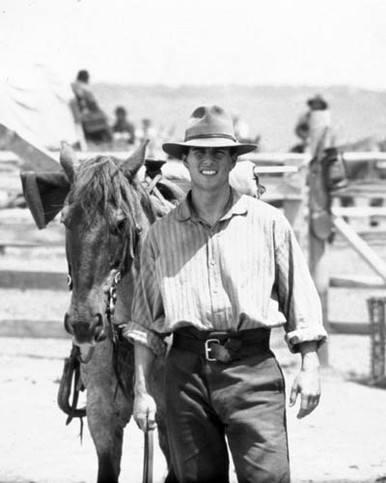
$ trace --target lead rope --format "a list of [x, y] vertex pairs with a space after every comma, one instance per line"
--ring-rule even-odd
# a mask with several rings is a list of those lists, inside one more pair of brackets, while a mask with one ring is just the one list
[[[80, 431], [79, 436], [82, 444], [83, 439], [84, 423], [83, 419], [86, 415], [86, 408], [77, 408], [79, 397], [79, 392], [85, 390], [81, 379], [80, 366], [83, 359], [79, 347], [72, 344], [72, 348], [69, 357], [64, 359], [64, 366], [57, 397], [57, 402], [60, 409], [67, 415], [66, 424], [67, 425], [75, 418], [79, 418], [80, 422]], [[73, 283], [71, 275], [71, 268], [69, 264], [68, 269], [67, 282], [70, 292], [72, 289]], [[70, 404], [71, 393], [72, 391], [72, 400]]]

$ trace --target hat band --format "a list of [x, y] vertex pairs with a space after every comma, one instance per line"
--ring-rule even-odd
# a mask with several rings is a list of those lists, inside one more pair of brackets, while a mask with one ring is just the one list
[[185, 138], [185, 142], [190, 141], [196, 139], [215, 138], [226, 138], [232, 140], [233, 142], [237, 142], [236, 138], [233, 136], [226, 134], [201, 134], [203, 135], [186, 136]]

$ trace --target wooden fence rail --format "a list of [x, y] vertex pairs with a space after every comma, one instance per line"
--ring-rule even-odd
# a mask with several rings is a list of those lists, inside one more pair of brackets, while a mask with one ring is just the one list
[[[306, 225], [303, 211], [308, 199], [309, 191], [306, 185], [307, 172], [311, 158], [310, 154], [280, 153], [255, 153], [247, 157], [256, 165], [256, 171], [261, 178], [261, 183], [267, 186], [267, 192], [262, 199], [272, 203], [281, 202], [286, 214], [293, 225], [296, 233], [300, 236]], [[323, 282], [327, 288], [348, 288], [352, 289], [365, 288], [370, 289], [386, 289], [386, 264], [379, 256], [353, 229], [343, 218], [386, 217], [386, 207], [346, 207], [334, 206], [331, 213], [332, 222], [339, 233], [374, 271], [375, 276], [328, 275]], [[67, 290], [65, 272], [53, 272], [0, 269], [0, 288], [18, 287], [22, 289], [36, 289]], [[0, 216], [0, 251], [9, 248], [20, 248], [59, 247], [63, 241], [61, 235], [50, 243], [43, 243], [44, 233], [35, 238], [31, 222], [21, 221], [7, 224], [6, 217]], [[368, 199], [380, 197], [386, 200], [386, 182], [372, 181], [367, 183], [352, 184], [333, 193], [334, 200], [349, 196]], [[369, 324], [329, 321], [326, 311], [329, 330], [333, 333], [369, 334]], [[343, 153], [344, 160], [348, 164], [360, 161], [372, 163], [384, 169], [386, 164], [386, 153]], [[12, 188], [17, 188], [17, 176], [13, 176], [20, 163], [20, 158], [8, 152], [0, 152], [0, 161], [3, 172], [12, 173]], [[51, 154], [38, 149], [33, 151], [33, 156], [39, 158], [43, 152], [44, 162], [38, 165], [43, 168], [48, 165], [51, 170], [57, 165], [58, 153]], [[124, 159], [128, 156], [127, 152], [113, 152], [114, 156]], [[4, 181], [0, 185], [0, 190], [11, 186]], [[96, 153], [86, 152], [80, 156], [91, 157]], [[22, 156], [27, 152], [24, 147], [18, 150]], [[26, 224], [30, 223], [28, 233], [25, 233]], [[12, 237], [12, 229], [17, 230], [17, 235]], [[323, 250], [317, 255], [323, 258]], [[307, 238], [308, 245], [311, 240]]]

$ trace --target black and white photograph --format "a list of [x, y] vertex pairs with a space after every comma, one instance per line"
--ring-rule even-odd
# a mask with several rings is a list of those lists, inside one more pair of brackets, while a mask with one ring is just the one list
[[386, 2], [380, 0], [195, 0], [0, 0], [0, 483], [386, 483]]

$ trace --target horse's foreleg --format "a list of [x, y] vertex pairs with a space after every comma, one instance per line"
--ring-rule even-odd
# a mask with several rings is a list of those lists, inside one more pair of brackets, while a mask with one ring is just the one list
[[98, 345], [91, 361], [82, 368], [82, 378], [86, 386], [87, 394], [87, 420], [89, 428], [96, 450], [98, 458], [98, 476], [97, 483], [117, 483], [119, 478], [122, 452], [123, 430], [129, 420], [132, 413], [132, 401], [126, 400], [117, 388], [118, 383], [115, 373], [112, 360], [112, 344], [107, 341]]
[[113, 403], [113, 396], [112, 391], [106, 391], [98, 387], [98, 391], [88, 388], [87, 395], [87, 420], [90, 431], [96, 450], [98, 458], [98, 474], [97, 483], [117, 483], [119, 478], [122, 452], [123, 430], [125, 424], [119, 416], [119, 414]]

